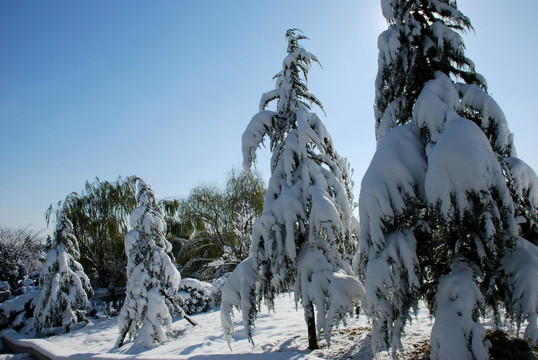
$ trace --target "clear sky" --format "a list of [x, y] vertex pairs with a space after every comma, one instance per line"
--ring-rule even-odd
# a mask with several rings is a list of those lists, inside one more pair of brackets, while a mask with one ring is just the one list
[[[324, 70], [315, 65], [310, 73], [309, 88], [323, 102], [327, 115], [324, 119], [339, 152], [348, 158], [354, 170], [355, 194], [358, 199], [360, 182], [375, 150], [373, 108], [375, 76], [377, 72], [377, 35], [387, 27], [377, 0], [275, 0], [271, 1], [235, 0], [78, 1], [4, 0], [0, 2], [0, 225], [45, 228], [44, 212], [50, 204], [62, 200], [69, 193], [82, 190], [86, 179], [114, 180], [119, 176], [139, 175], [154, 187], [158, 197], [186, 196], [195, 185], [209, 182], [224, 183], [228, 171], [241, 165], [241, 135], [255, 113], [262, 93], [274, 88], [272, 76], [279, 71], [286, 53], [285, 30], [292, 27], [301, 28], [310, 39], [302, 44], [320, 59]], [[490, 92], [503, 110], [513, 133], [519, 157], [538, 171], [537, 135], [538, 31], [538, 0], [459, 0], [459, 7], [471, 20], [476, 32], [464, 35], [468, 56], [488, 81]], [[258, 167], [268, 179], [268, 155], [260, 157]], [[268, 154], [268, 148], [258, 152]]]

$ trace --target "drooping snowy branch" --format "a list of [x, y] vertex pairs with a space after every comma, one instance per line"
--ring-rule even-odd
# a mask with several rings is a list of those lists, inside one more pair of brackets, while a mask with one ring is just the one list
[[518, 329], [525, 320], [528, 322], [524, 335], [526, 339], [530, 342], [531, 346], [535, 346], [538, 341], [538, 282], [535, 280], [538, 279], [538, 247], [525, 239], [520, 238], [517, 249], [510, 254], [504, 257], [502, 261], [503, 269], [507, 276], [508, 285], [510, 290], [508, 293], [509, 298], [506, 302], [508, 311], [510, 315], [516, 322]]
[[485, 328], [478, 321], [478, 315], [484, 307], [484, 302], [482, 295], [473, 278], [473, 272], [465, 262], [454, 262], [451, 272], [440, 279], [436, 297], [435, 321], [431, 336], [431, 358], [436, 359], [470, 359], [485, 360], [489, 359]]
[[241, 309], [243, 319], [252, 319], [245, 322], [247, 335], [250, 341], [252, 341], [253, 330], [252, 325], [258, 310], [252, 306], [251, 299], [255, 290], [252, 285], [256, 283], [254, 263], [251, 256], [239, 264], [227, 280], [222, 290], [220, 314], [223, 331], [227, 342], [230, 344], [234, 330], [232, 319], [233, 313], [233, 308]]

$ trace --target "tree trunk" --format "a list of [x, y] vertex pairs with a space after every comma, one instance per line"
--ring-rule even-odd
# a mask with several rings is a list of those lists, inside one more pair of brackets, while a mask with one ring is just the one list
[[305, 319], [307, 324], [308, 334], [309, 349], [314, 350], [318, 349], [316, 329], [314, 313], [314, 307], [312, 303], [309, 303], [309, 304], [305, 306]]

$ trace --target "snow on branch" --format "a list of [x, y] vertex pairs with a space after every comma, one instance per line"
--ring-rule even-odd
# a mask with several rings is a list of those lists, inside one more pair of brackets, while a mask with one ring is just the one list
[[440, 279], [436, 296], [435, 322], [432, 330], [431, 341], [431, 360], [446, 359], [470, 359], [485, 360], [489, 359], [488, 348], [490, 343], [485, 339], [486, 333], [484, 328], [478, 321], [477, 316], [484, 307], [484, 301], [481, 293], [473, 278], [472, 269], [464, 262], [455, 262], [452, 266], [452, 271]]
[[538, 313], [538, 247], [525, 239], [520, 238], [517, 249], [503, 258], [502, 262], [503, 268], [507, 275], [509, 286], [511, 291], [508, 293], [509, 299], [507, 299], [507, 309], [510, 315], [516, 322], [518, 329], [526, 319], [528, 322], [524, 335], [526, 339], [530, 342], [531, 346], [536, 346], [538, 339], [538, 327], [537, 323]]
[[[166, 332], [171, 326], [170, 308], [174, 305], [171, 300], [176, 300], [179, 285], [181, 278], [180, 274], [173, 264], [168, 254], [171, 250], [171, 245], [165, 238], [166, 223], [154, 191], [143, 179], [137, 178], [138, 186], [137, 201], [139, 206], [133, 210], [130, 218], [133, 229], [125, 235], [125, 248], [128, 259], [127, 268], [127, 281], [126, 298], [118, 319], [118, 327], [120, 332], [116, 344], [116, 348], [122, 346], [126, 337], [147, 348], [153, 346], [154, 342], [161, 344], [167, 339]], [[181, 308], [179, 313], [184, 313]]]

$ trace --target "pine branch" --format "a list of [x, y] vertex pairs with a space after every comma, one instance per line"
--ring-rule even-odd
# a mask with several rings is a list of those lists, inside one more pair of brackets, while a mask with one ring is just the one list
[[159, 292], [173, 305], [180, 315], [182, 317], [186, 320], [193, 326], [195, 326], [200, 325], [197, 323], [189, 317], [179, 305], [177, 305], [171, 297], [165, 293], [163, 289], [160, 289]]

